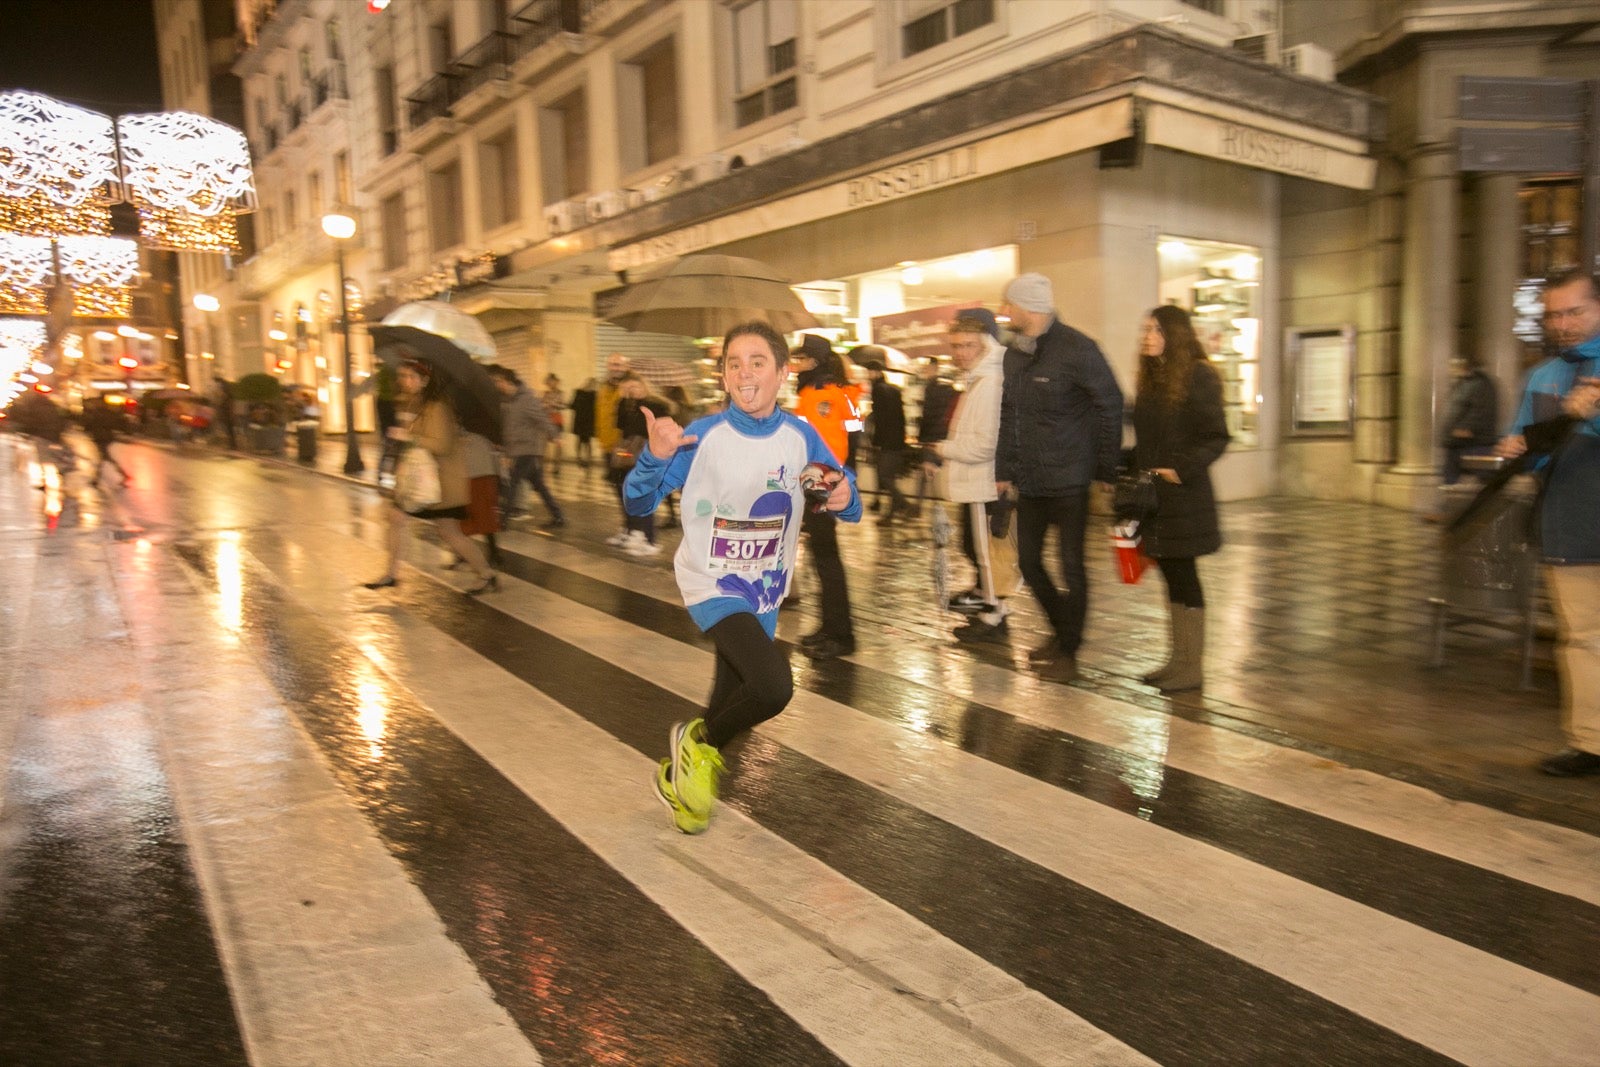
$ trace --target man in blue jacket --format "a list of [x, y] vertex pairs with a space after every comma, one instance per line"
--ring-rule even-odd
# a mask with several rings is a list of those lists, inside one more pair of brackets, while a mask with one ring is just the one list
[[1541, 762], [1544, 773], [1563, 777], [1600, 774], [1600, 279], [1577, 271], [1553, 276], [1544, 288], [1545, 328], [1559, 352], [1530, 374], [1512, 435], [1502, 440], [1498, 450], [1509, 457], [1525, 452], [1548, 458], [1541, 464], [1546, 480], [1540, 504], [1541, 551], [1548, 565], [1547, 584], [1560, 629], [1559, 665], [1563, 676], [1563, 726], [1569, 748]]
[[[1060, 322], [1055, 313], [1051, 283], [1043, 274], [1027, 273], [1014, 278], [1004, 292], [1002, 313], [1008, 316], [1015, 335], [1004, 357], [1004, 384], [995, 477], [997, 490], [1003, 498], [1015, 494], [1019, 569], [1052, 624], [1053, 638], [1028, 654], [1044, 676], [1063, 683], [1076, 677], [1076, 653], [1081, 643], [1088, 602], [1084, 550], [1091, 482], [1114, 482], [1122, 434], [1123, 396], [1100, 348], [1092, 339]], [[1057, 589], [1042, 561], [1043, 544], [1050, 526], [1056, 527], [1065, 590]]]

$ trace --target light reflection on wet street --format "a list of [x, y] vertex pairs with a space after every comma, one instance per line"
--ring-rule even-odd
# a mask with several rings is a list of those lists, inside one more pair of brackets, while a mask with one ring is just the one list
[[[704, 838], [673, 834], [647, 783], [672, 721], [695, 716], [710, 675], [708, 647], [676, 600], [667, 556], [647, 564], [618, 558], [600, 543], [614, 519], [608, 486], [571, 469], [556, 482], [573, 522], [561, 535], [502, 534], [504, 591], [478, 600], [460, 597], [437, 549], [415, 542], [397, 590], [358, 588], [381, 564], [383, 506], [366, 487], [247, 459], [128, 446], [132, 488], [89, 491], [74, 474], [52, 491], [0, 438], [0, 557], [5, 648], [0, 825], [0, 1062], [944, 1063], [1301, 1062], [1310, 1048], [1322, 1062], [1600, 1062], [1600, 805], [1511, 775], [1486, 697], [1456, 710], [1466, 734], [1428, 739], [1439, 717], [1418, 674], [1336, 667], [1344, 619], [1380, 635], [1406, 602], [1382, 583], [1345, 575], [1372, 610], [1280, 580], [1260, 509], [1236, 514], [1238, 587], [1220, 594], [1216, 693], [1175, 705], [1135, 684], [1156, 618], [1149, 589], [1094, 586], [1096, 619], [1081, 686], [1040, 682], [1007, 647], [966, 650], [929, 609], [918, 532], [850, 531], [843, 537], [859, 604], [860, 654], [822, 665], [792, 655], [798, 695], [790, 711], [730, 747], [723, 806]], [[1348, 696], [1382, 683], [1393, 701], [1387, 721], [1355, 726]], [[1350, 535], [1395, 550], [1383, 516], [1353, 511]], [[1295, 649], [1332, 649], [1314, 678], [1293, 686]], [[1435, 682], [1469, 691], [1504, 662], [1484, 655], [1468, 674]], [[811, 626], [811, 598], [779, 631], [788, 641]], [[1275, 521], [1326, 527], [1328, 517], [1288, 510]], [[1532, 722], [1540, 694], [1520, 695], [1512, 712]], [[1013, 644], [1025, 649], [1035, 620], [1022, 610]]]

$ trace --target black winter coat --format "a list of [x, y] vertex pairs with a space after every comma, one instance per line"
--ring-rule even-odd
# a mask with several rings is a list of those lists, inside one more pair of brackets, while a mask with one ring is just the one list
[[921, 412], [918, 425], [918, 442], [924, 445], [944, 441], [947, 437], [952, 412], [958, 395], [951, 383], [935, 378], [927, 382], [924, 388]]
[[1004, 355], [1004, 386], [995, 480], [1013, 483], [1021, 496], [1065, 496], [1096, 481], [1115, 481], [1123, 424], [1123, 395], [1099, 347], [1092, 339], [1056, 320], [1038, 339], [1032, 355], [1012, 347]]
[[900, 390], [885, 380], [875, 380], [871, 387], [872, 442], [878, 450], [903, 450], [906, 443], [906, 424], [902, 394]]
[[1208, 467], [1223, 453], [1230, 439], [1225, 420], [1220, 377], [1208, 363], [1192, 360], [1191, 381], [1183, 403], [1176, 412], [1168, 412], [1156, 397], [1138, 396], [1133, 409], [1136, 464], [1142, 470], [1169, 468], [1175, 470], [1182, 484], [1173, 484], [1160, 477], [1156, 481], [1159, 505], [1156, 516], [1142, 530], [1144, 552], [1154, 558], [1190, 558], [1218, 551], [1221, 541], [1216, 505]]

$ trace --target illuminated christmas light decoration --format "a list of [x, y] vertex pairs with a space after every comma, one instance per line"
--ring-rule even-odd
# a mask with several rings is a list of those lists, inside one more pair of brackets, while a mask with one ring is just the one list
[[0, 233], [0, 314], [41, 315], [48, 313], [48, 296], [55, 274], [51, 240], [46, 237], [34, 237]]
[[150, 247], [180, 251], [225, 253], [240, 252], [242, 247], [239, 242], [235, 214], [229, 211], [209, 217], [140, 204], [138, 208], [140, 234], [144, 244]]
[[249, 150], [244, 134], [233, 127], [190, 112], [165, 112], [124, 116], [116, 121], [123, 159], [122, 175], [129, 200], [139, 208], [141, 235], [147, 245], [184, 251], [238, 251], [235, 216], [254, 209], [256, 204]]
[[0, 230], [41, 237], [68, 234], [102, 234], [109, 231], [109, 214], [105, 206], [119, 198], [116, 144], [112, 119], [106, 116], [27, 91], [0, 92]]
[[84, 354], [83, 336], [75, 332], [66, 332], [61, 339], [61, 347], [63, 358], [68, 361], [78, 361], [82, 359]]
[[76, 208], [66, 208], [52, 203], [42, 194], [36, 192], [28, 196], [15, 198], [0, 196], [0, 232], [46, 237], [64, 234], [103, 235], [111, 232], [111, 219], [109, 207], [105, 205], [89, 204]]
[[131, 313], [133, 284], [139, 268], [139, 254], [136, 242], [130, 239], [110, 237], [61, 238], [58, 242], [61, 275], [74, 287], [74, 314], [78, 316], [126, 317]]
[[46, 344], [46, 325], [42, 322], [33, 320], [0, 318], [0, 381], [10, 381], [26, 371], [33, 363]]
[[21, 352], [26, 354], [29, 364], [44, 349], [47, 339], [46, 323], [37, 320], [13, 318], [0, 318], [0, 348], [12, 352]]

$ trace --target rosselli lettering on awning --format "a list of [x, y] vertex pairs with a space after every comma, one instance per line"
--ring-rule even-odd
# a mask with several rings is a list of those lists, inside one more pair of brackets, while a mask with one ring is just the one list
[[610, 251], [607, 261], [611, 270], [633, 270], [670, 258], [990, 176], [1127, 137], [1133, 128], [1133, 101], [1127, 96], [964, 145], [948, 147], [763, 205], [735, 212]]
[[1147, 102], [1145, 108], [1145, 142], [1194, 154], [1350, 188], [1371, 189], [1375, 181], [1376, 161], [1344, 146], [1342, 138], [1325, 137], [1307, 128], [1299, 135], [1231, 118], [1208, 115], [1161, 103]]

